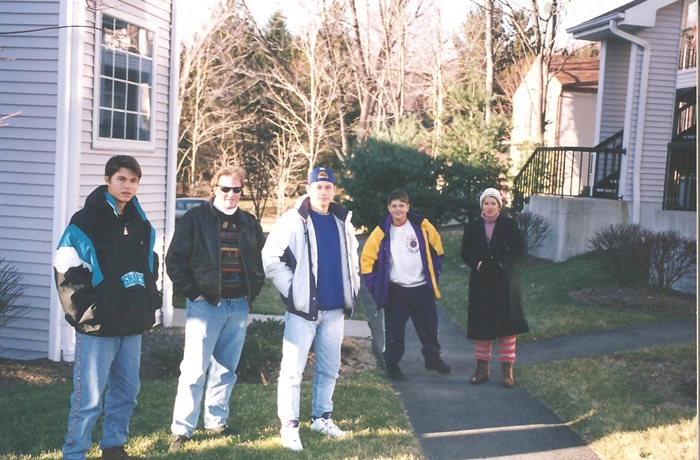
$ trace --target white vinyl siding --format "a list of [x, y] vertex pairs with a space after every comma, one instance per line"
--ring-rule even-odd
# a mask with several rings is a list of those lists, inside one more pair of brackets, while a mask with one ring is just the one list
[[667, 144], [671, 138], [676, 90], [677, 64], [679, 49], [679, 31], [681, 27], [682, 9], [682, 2], [677, 2], [658, 11], [656, 17], [656, 27], [640, 31], [639, 37], [652, 45], [651, 61], [646, 106], [646, 112], [642, 150], [642, 165], [640, 181], [641, 201], [661, 203], [663, 198], [664, 180], [667, 152]]
[[599, 142], [603, 141], [624, 128], [625, 111], [627, 88], [627, 79], [629, 63], [630, 43], [619, 39], [608, 39], [606, 43], [604, 82], [602, 86], [603, 93], [602, 98], [603, 104], [601, 113]]
[[[19, 302], [30, 307], [25, 315], [8, 327], [0, 329], [0, 347], [3, 356], [27, 359], [46, 357], [48, 349], [49, 309], [48, 298], [53, 285], [51, 264], [52, 246], [53, 183], [54, 179], [58, 66], [58, 29], [19, 34], [3, 35], [0, 42], [0, 117], [16, 111], [21, 113], [4, 121], [5, 126], [0, 128], [0, 256], [13, 265], [21, 276], [24, 293]], [[15, 1], [3, 0], [0, 4], [0, 31], [5, 33], [55, 26], [58, 22], [59, 2]]]

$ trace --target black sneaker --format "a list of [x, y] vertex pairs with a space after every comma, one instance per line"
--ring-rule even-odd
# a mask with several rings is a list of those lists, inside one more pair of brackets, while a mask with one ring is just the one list
[[190, 440], [191, 439], [186, 436], [182, 435], [174, 435], [169, 446], [169, 447], [168, 451], [172, 453], [178, 451], [182, 448], [183, 444]]
[[221, 425], [219, 426], [205, 429], [205, 433], [209, 435], [216, 436], [224, 436], [229, 434], [230, 430], [228, 426], [226, 425]]
[[386, 367], [387, 373], [390, 379], [393, 380], [404, 380], [404, 375], [401, 370], [398, 364], [390, 364], [386, 363]]
[[443, 359], [439, 357], [431, 359], [425, 359], [425, 368], [428, 370], [434, 370], [438, 372], [443, 374], [447, 374], [451, 373], [451, 367], [445, 363]]
[[123, 446], [115, 446], [113, 447], [109, 447], [102, 450], [102, 459], [109, 460], [131, 460], [131, 457], [128, 456]]

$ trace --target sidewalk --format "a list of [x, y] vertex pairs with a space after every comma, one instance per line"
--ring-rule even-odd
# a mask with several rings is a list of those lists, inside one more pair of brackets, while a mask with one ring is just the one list
[[516, 388], [504, 389], [500, 382], [500, 369], [496, 360], [491, 364], [492, 381], [479, 385], [470, 385], [468, 381], [474, 370], [474, 345], [451, 319], [439, 309], [440, 340], [446, 361], [452, 366], [452, 373], [448, 376], [425, 370], [419, 342], [410, 320], [406, 330], [406, 353], [400, 364], [407, 380], [391, 383], [401, 399], [427, 460], [497, 459], [512, 460], [593, 460], [598, 458], [579, 437], [545, 406], [517, 384], [518, 365], [602, 354], [660, 344], [692, 341], [696, 339], [696, 322], [687, 320], [663, 323], [525, 343], [518, 346], [518, 358], [515, 369]]
[[[345, 320], [345, 335], [355, 337], [364, 338], [371, 337], [371, 333], [366, 321], [350, 320]], [[173, 327], [185, 327], [186, 310], [181, 308], [173, 308]], [[249, 314], [248, 319], [248, 324], [255, 320], [265, 321], [268, 319], [276, 319], [280, 321], [284, 320], [284, 316], [274, 315]]]

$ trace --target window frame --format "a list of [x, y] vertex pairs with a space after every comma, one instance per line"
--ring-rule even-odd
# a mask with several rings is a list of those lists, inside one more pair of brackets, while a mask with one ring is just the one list
[[[154, 24], [121, 11], [110, 10], [106, 12], [98, 12], [95, 19], [100, 26], [95, 35], [95, 53], [93, 79], [93, 93], [92, 144], [93, 149], [99, 150], [145, 151], [155, 152], [156, 125], [156, 108], [158, 56], [158, 29]], [[100, 137], [100, 108], [103, 53], [102, 47], [103, 37], [101, 26], [105, 15], [112, 18], [146, 30], [153, 34], [151, 64], [150, 111], [151, 115], [149, 125], [150, 133], [149, 140], [140, 140]]]

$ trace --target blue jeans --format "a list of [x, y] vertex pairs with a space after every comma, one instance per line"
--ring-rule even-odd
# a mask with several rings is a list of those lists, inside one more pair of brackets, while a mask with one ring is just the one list
[[245, 339], [249, 309], [247, 298], [243, 297], [234, 299], [221, 299], [219, 306], [210, 305], [206, 300], [187, 301], [184, 355], [180, 367], [180, 374], [174, 408], [171, 430], [174, 435], [191, 436], [197, 426], [204, 391], [204, 425], [205, 429], [226, 425], [229, 414], [229, 400], [237, 378], [236, 372]]
[[73, 372], [74, 390], [71, 396], [71, 404], [63, 453], [63, 460], [84, 460], [92, 442], [92, 432], [102, 412], [102, 394], [107, 386], [104, 396], [104, 409], [103, 436], [100, 445], [101, 449], [125, 445], [129, 432], [129, 422], [136, 404], [140, 386], [139, 373], [142, 335], [135, 335], [119, 337], [100, 337], [76, 333], [75, 358]]
[[291, 420], [299, 420], [300, 392], [302, 377], [312, 342], [314, 343], [314, 375], [312, 385], [312, 416], [320, 416], [333, 410], [333, 403], [332, 399], [341, 361], [341, 349], [344, 332], [344, 316], [342, 308], [328, 311], [319, 311], [317, 321], [309, 321], [299, 316], [286, 312], [285, 317], [285, 326], [282, 356], [277, 395], [278, 416], [283, 426]]

